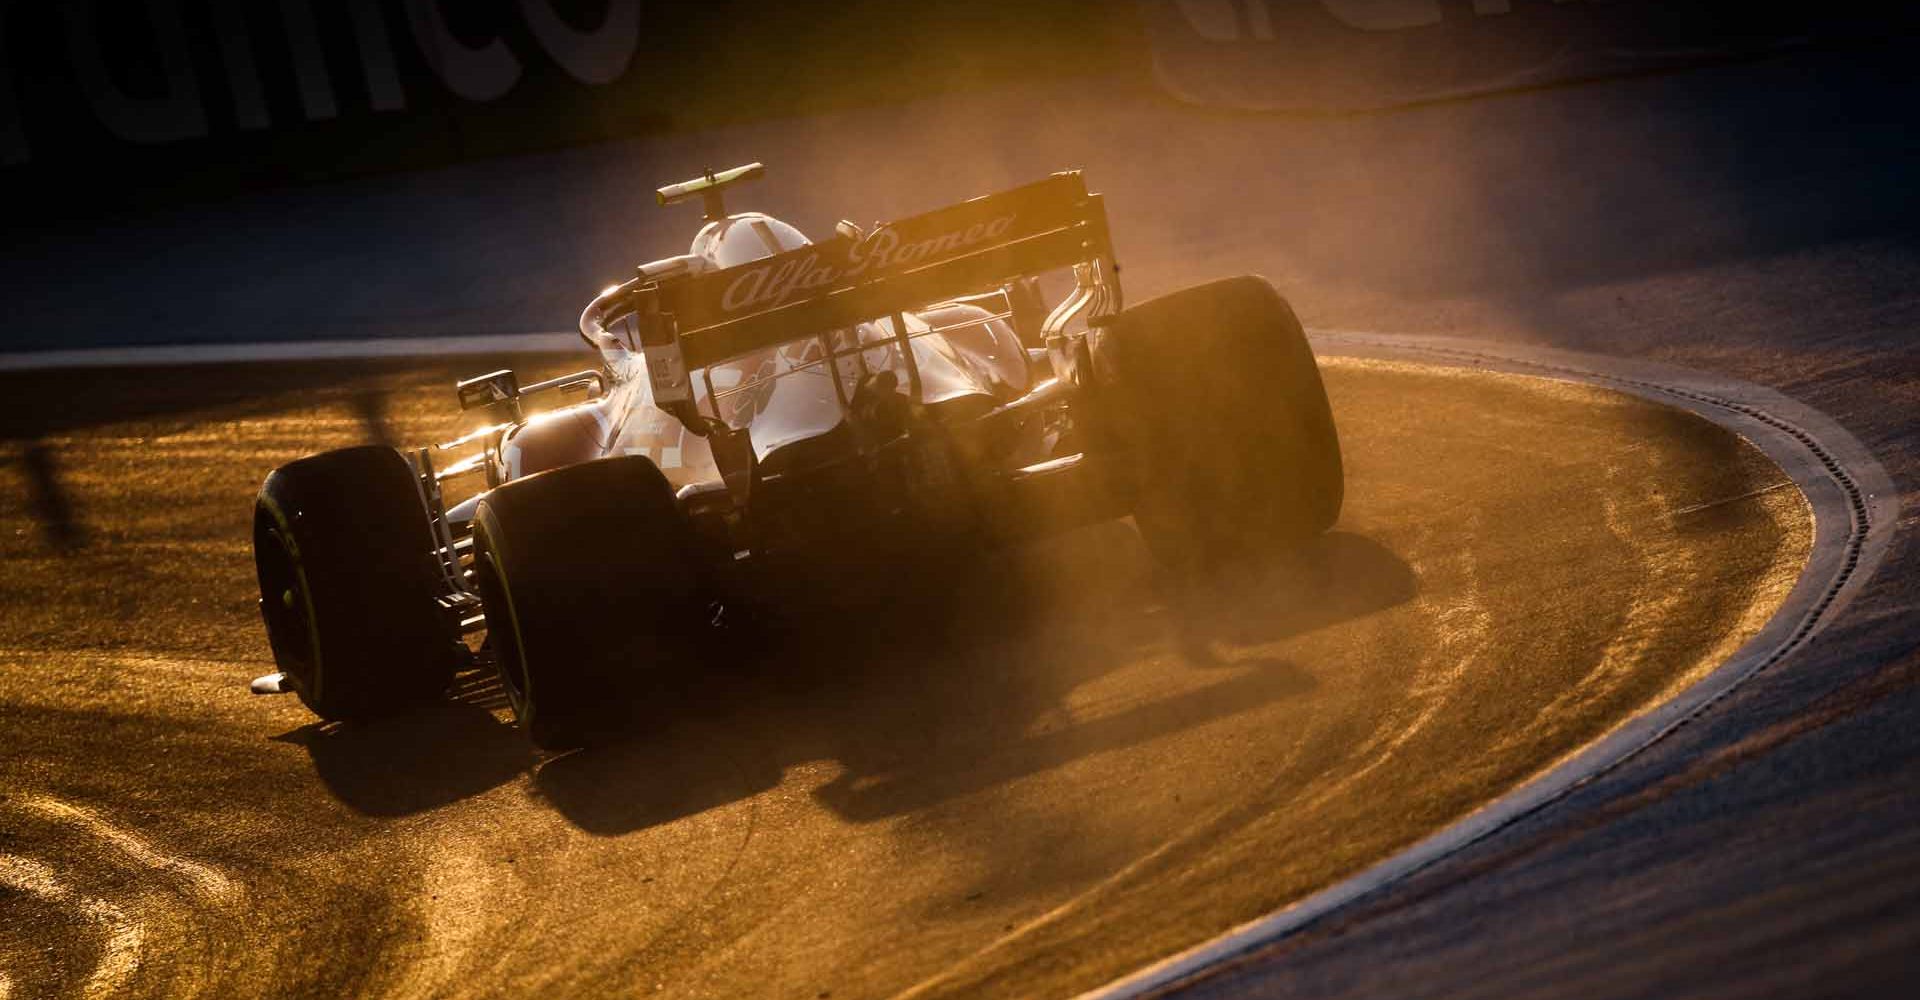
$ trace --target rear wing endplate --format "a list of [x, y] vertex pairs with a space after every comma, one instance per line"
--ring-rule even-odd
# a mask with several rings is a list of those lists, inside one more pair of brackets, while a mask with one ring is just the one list
[[1102, 198], [1088, 193], [1079, 172], [1064, 172], [1030, 184], [883, 225], [857, 237], [845, 235], [746, 264], [640, 290], [657, 296], [657, 312], [674, 327], [683, 371], [693, 371], [797, 339], [995, 287], [1018, 277], [1089, 262], [1112, 263], [1112, 247]]

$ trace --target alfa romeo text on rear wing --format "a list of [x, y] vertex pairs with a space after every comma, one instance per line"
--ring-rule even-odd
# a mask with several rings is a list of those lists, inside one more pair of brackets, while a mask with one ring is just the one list
[[949, 299], [989, 290], [1019, 277], [1071, 266], [1096, 276], [1102, 292], [1117, 301], [1118, 288], [1106, 288], [1117, 276], [1103, 200], [1088, 192], [1079, 172], [1062, 172], [1033, 183], [768, 257], [746, 264], [676, 280], [651, 281], [647, 275], [602, 297], [588, 312], [595, 321], [632, 317], [657, 404], [673, 404], [693, 399], [689, 374], [759, 350]]

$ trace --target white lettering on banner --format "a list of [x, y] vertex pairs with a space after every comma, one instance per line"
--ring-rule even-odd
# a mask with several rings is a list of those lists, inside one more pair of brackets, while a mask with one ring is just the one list
[[267, 129], [271, 124], [251, 42], [236, 0], [216, 0], [210, 6], [217, 41], [225, 68], [236, 122], [242, 130]]
[[[156, 96], [130, 96], [113, 76], [101, 40], [102, 5], [116, 12], [122, 6], [98, 0], [68, 0], [59, 5], [76, 82], [98, 120], [118, 139], [144, 145], [208, 136], [209, 119], [178, 0], [142, 0], [164, 91]], [[571, 78], [585, 85], [608, 85], [627, 75], [638, 48], [640, 25], [640, 0], [609, 0], [598, 28], [579, 31], [554, 13], [551, 0], [519, 0], [520, 11], [537, 42]], [[438, 0], [402, 0], [408, 26], [431, 71], [456, 95], [469, 101], [492, 101], [513, 90], [522, 75], [522, 64], [501, 37], [470, 47], [452, 33]], [[246, 131], [273, 127], [263, 72], [279, 68], [261, 63], [245, 12], [253, 0], [205, 0], [219, 65], [233, 112], [233, 124]], [[307, 120], [337, 119], [340, 110], [310, 0], [276, 0], [286, 33], [287, 61]], [[350, 19], [372, 111], [404, 110], [407, 104], [380, 0], [336, 0]], [[28, 163], [33, 156], [12, 78], [0, 73], [0, 164]], [[6, 17], [0, 13], [0, 50], [4, 52]]]
[[288, 37], [292, 65], [298, 85], [303, 110], [308, 120], [323, 120], [338, 117], [331, 81], [319, 43], [318, 32], [309, 0], [281, 0], [279, 5]]
[[[1229, 42], [1242, 40], [1244, 26], [1256, 40], [1269, 41], [1275, 38], [1270, 7], [1273, 0], [1176, 0], [1176, 4], [1195, 33], [1207, 41]], [[1321, 7], [1346, 26], [1366, 31], [1388, 31], [1428, 25], [1439, 22], [1442, 16], [1438, 0], [1320, 0]], [[1476, 11], [1484, 12], [1481, 7], [1490, 0], [1475, 0]]]
[[839, 268], [822, 262], [816, 251], [744, 271], [728, 285], [721, 297], [721, 310], [730, 313], [750, 308], [761, 309], [776, 308], [793, 298], [829, 286], [837, 281], [859, 277], [871, 270], [910, 266], [937, 259], [1004, 237], [1016, 221], [1016, 214], [1009, 214], [911, 243], [902, 243], [896, 230], [883, 226], [847, 250], [847, 262]]
[[[99, 121], [118, 139], [147, 145], [208, 136], [209, 128], [177, 0], [145, 0], [147, 19], [153, 30], [151, 42], [166, 82], [165, 94], [155, 97], [130, 97], [111, 76], [100, 41], [98, 0], [76, 0], [62, 5], [69, 53], [80, 88]], [[271, 125], [255, 51], [237, 0], [217, 0], [208, 9], [231, 97], [236, 126], [249, 130], [265, 129]], [[338, 110], [309, 0], [278, 0], [302, 107], [309, 121], [336, 118]], [[355, 28], [372, 107], [375, 111], [404, 109], [405, 105], [383, 19], [375, 0], [349, 0], [348, 9]], [[10, 80], [0, 80], [0, 164], [27, 163], [32, 149], [24, 133]]]
[[468, 47], [451, 32], [436, 0], [406, 0], [405, 7], [416, 42], [427, 63], [453, 93], [465, 99], [478, 102], [492, 101], [504, 95], [516, 85], [521, 74], [521, 65], [502, 40], [496, 37], [480, 47]]
[[[31, 150], [21, 126], [12, 73], [0, 73], [0, 166], [27, 162], [31, 157]], [[0, 53], [6, 52], [6, 21], [4, 6], [0, 6]]]
[[627, 72], [639, 41], [639, 0], [609, 0], [605, 16], [597, 29], [583, 31], [574, 29], [555, 13], [549, 0], [521, 0], [520, 4], [525, 20], [539, 44], [573, 78], [583, 84], [602, 85], [614, 82]]
[[1430, 25], [1441, 21], [1442, 15], [1439, 0], [1320, 0], [1322, 6], [1338, 20], [1350, 27], [1366, 31], [1390, 31]]
[[[1270, 41], [1276, 38], [1272, 21], [1271, 4], [1285, 0], [1173, 0], [1191, 29], [1204, 40], [1220, 42], [1241, 41], [1244, 26], [1256, 40]], [[1395, 31], [1438, 24], [1444, 18], [1439, 0], [1319, 0], [1320, 6], [1343, 25], [1363, 31]], [[1476, 15], [1511, 14], [1512, 0], [1472, 0], [1472, 9]], [[1578, 0], [1551, 0], [1557, 5]]]
[[[238, 0], [217, 0], [210, 8], [233, 102], [236, 122], [241, 129], [262, 130], [272, 125], [251, 38]], [[317, 28], [309, 0], [280, 0], [279, 7], [286, 31], [291, 63], [307, 120], [333, 119], [338, 115], [330, 79], [320, 47]]]
[[375, 0], [348, 0], [348, 10], [353, 22], [371, 105], [374, 111], [403, 110], [406, 105], [384, 16]]
[[96, 23], [100, 15], [97, 0], [73, 0], [62, 5], [66, 20], [69, 48], [80, 87], [100, 122], [117, 137], [133, 143], [160, 143], [207, 135], [207, 120], [189, 56], [186, 37], [177, 3], [172, 0], [147, 0], [147, 13], [154, 30], [153, 40], [167, 88], [164, 96], [149, 98], [130, 97], [115, 83], [107, 66]]
[[[1176, 0], [1177, 5], [1191, 28], [1202, 38], [1210, 41], [1227, 42], [1239, 40], [1240, 28], [1237, 9], [1241, 0]], [[1259, 4], [1262, 0], [1247, 0]]]

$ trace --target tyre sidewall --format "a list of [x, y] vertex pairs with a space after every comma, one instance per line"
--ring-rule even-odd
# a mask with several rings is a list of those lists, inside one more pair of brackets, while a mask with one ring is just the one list
[[1150, 547], [1163, 562], [1187, 567], [1235, 554], [1293, 544], [1333, 526], [1343, 498], [1343, 468], [1331, 412], [1313, 353], [1291, 308], [1265, 280], [1250, 275], [1186, 289], [1127, 310], [1097, 334], [1094, 345], [1097, 369], [1114, 400], [1110, 416], [1116, 435], [1137, 451], [1141, 478], [1134, 514]]
[[[309, 655], [287, 663], [302, 701], [324, 719], [351, 719], [383, 714], [444, 692], [457, 665], [458, 642], [435, 603], [440, 588], [432, 565], [431, 529], [408, 463], [395, 449], [369, 446], [326, 453], [283, 466], [267, 478], [256, 504], [256, 569], [266, 587], [271, 553], [258, 550], [264, 536], [279, 536], [291, 561], [307, 628], [304, 636], [269, 634], [277, 653], [296, 647]], [[262, 593], [263, 601], [281, 600], [282, 595]], [[276, 620], [268, 616], [270, 634]]]

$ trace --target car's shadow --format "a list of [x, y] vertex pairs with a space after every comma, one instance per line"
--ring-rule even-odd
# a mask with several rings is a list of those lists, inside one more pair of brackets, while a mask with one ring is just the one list
[[[672, 822], [774, 788], [790, 765], [835, 760], [842, 772], [813, 792], [820, 803], [852, 821], [868, 821], [908, 813], [1104, 751], [1137, 744], [1313, 691], [1312, 677], [1293, 663], [1221, 652], [1285, 638], [1383, 610], [1414, 597], [1417, 583], [1406, 562], [1368, 537], [1335, 531], [1283, 560], [1238, 566], [1203, 586], [1175, 585], [1156, 577], [1135, 532], [1126, 522], [1114, 522], [943, 574], [939, 584], [876, 596], [857, 614], [834, 613], [807, 624], [788, 623], [725, 646], [710, 667], [636, 701], [618, 740], [541, 761], [504, 717], [501, 692], [485, 666], [458, 677], [450, 700], [403, 716], [358, 725], [314, 724], [274, 737], [306, 748], [319, 778], [340, 801], [364, 815], [399, 816], [430, 810], [491, 790], [534, 768], [534, 789], [575, 825], [610, 836]], [[1073, 690], [1136, 662], [1152, 649], [1171, 650], [1204, 679], [1180, 692], [1089, 721], [1075, 722], [1063, 708]]]
[[[819, 802], [851, 821], [864, 822], [909, 813], [1105, 751], [1137, 744], [1313, 691], [1312, 676], [1291, 662], [1220, 652], [1276, 640], [1385, 609], [1414, 597], [1417, 583], [1408, 564], [1368, 537], [1336, 531], [1282, 562], [1245, 566], [1204, 588], [1174, 587], [1155, 579], [1132, 527], [1116, 521], [988, 563], [932, 593], [899, 593], [859, 616], [834, 616], [808, 629], [787, 629], [636, 708], [623, 741], [547, 760], [536, 770], [535, 788], [575, 825], [607, 836], [655, 826], [774, 788], [790, 765], [835, 760], [841, 774], [814, 791]], [[1205, 679], [1170, 695], [1087, 721], [1075, 721], [1064, 706], [1073, 690], [1170, 647]]]
[[[301, 746], [310, 754], [317, 776], [342, 803], [363, 815], [389, 817], [409, 815], [448, 805], [499, 786], [526, 772], [534, 763], [525, 739], [486, 706], [485, 699], [459, 696], [403, 715], [357, 724], [313, 723], [271, 738]], [[462, 677], [469, 685], [478, 678]]]

